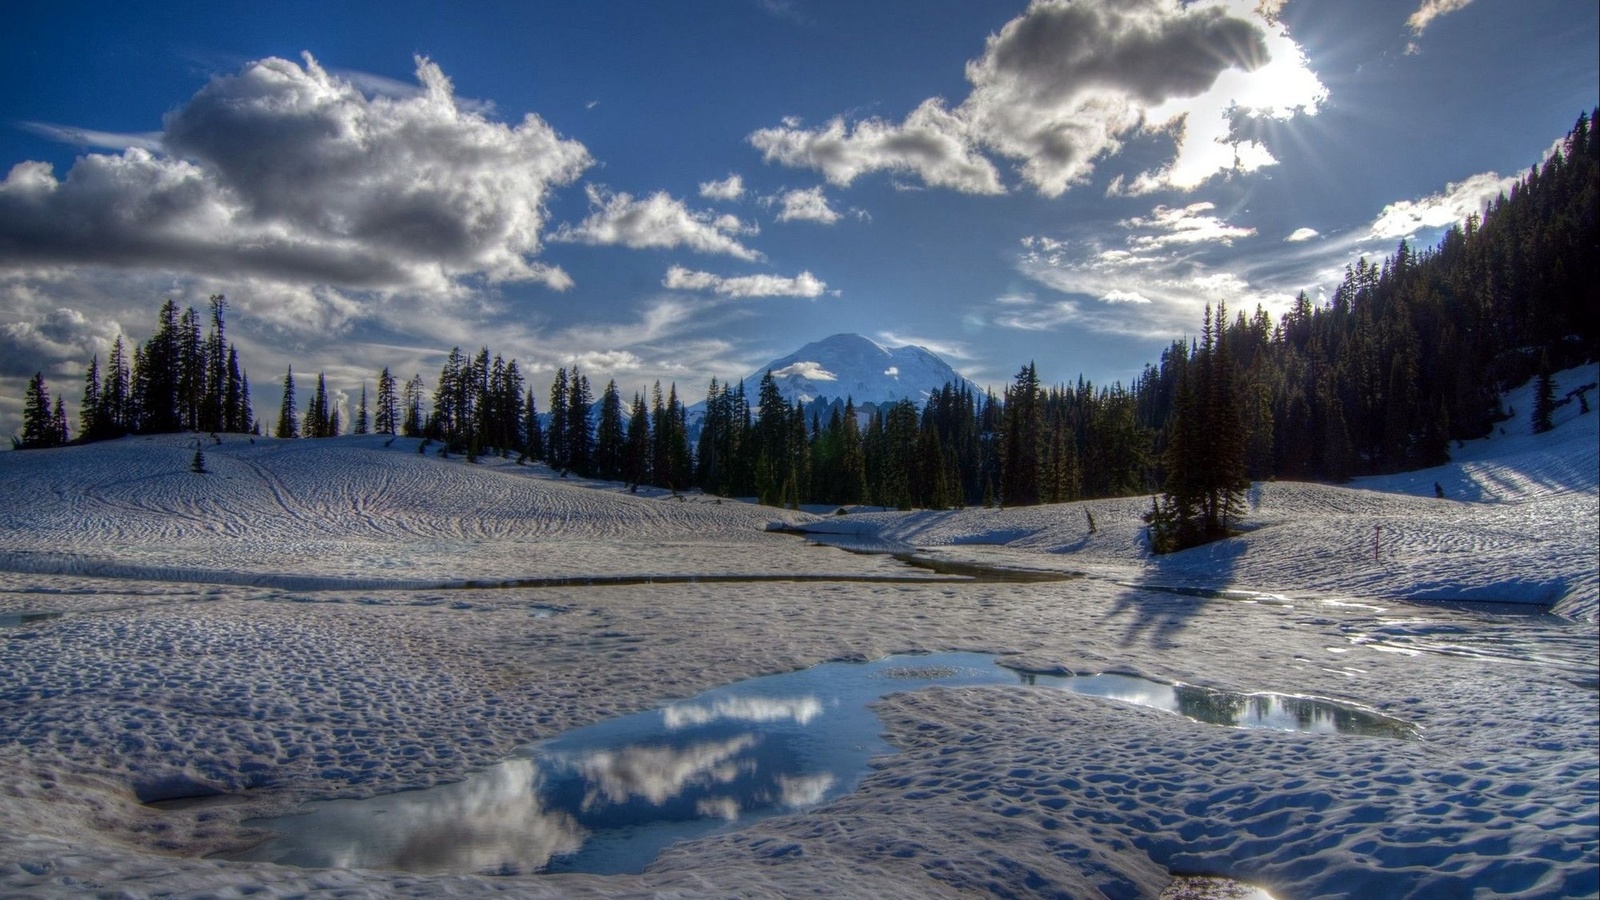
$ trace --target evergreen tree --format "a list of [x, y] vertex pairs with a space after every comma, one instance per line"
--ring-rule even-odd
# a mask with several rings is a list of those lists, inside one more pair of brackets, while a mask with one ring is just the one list
[[103, 416], [104, 412], [100, 399], [100, 373], [97, 353], [92, 359], [85, 376], [84, 390], [79, 413], [80, 420], [79, 427], [80, 436], [84, 441], [99, 440], [104, 430]]
[[398, 399], [396, 393], [396, 381], [388, 367], [384, 367], [380, 373], [375, 414], [375, 429], [377, 433], [393, 435], [398, 432]]
[[292, 366], [289, 366], [283, 384], [283, 393], [278, 420], [274, 437], [290, 439], [299, 437], [295, 395], [295, 386], [292, 374]]
[[551, 385], [548, 427], [545, 434], [547, 447], [545, 459], [552, 468], [562, 470], [570, 469], [569, 433], [568, 427], [570, 390], [569, 377], [565, 367], [560, 367]]
[[404, 411], [402, 425], [403, 434], [407, 437], [423, 437], [426, 424], [423, 417], [424, 384], [419, 372], [404, 384], [402, 404]]
[[1007, 393], [1004, 409], [1000, 489], [1001, 501], [1008, 507], [1034, 505], [1040, 503], [1039, 470], [1044, 439], [1043, 398], [1035, 365], [1031, 362], [1020, 369]]
[[370, 431], [370, 421], [365, 383], [363, 382], [360, 397], [358, 411], [353, 433], [359, 435], [367, 435]]
[[636, 392], [633, 398], [626, 436], [622, 477], [624, 481], [634, 486], [652, 483], [651, 468], [651, 440], [649, 410], [642, 396]]
[[581, 476], [589, 477], [593, 476], [594, 454], [594, 435], [591, 411], [593, 400], [590, 385], [586, 376], [574, 365], [569, 377], [569, 394], [567, 408], [567, 439], [568, 467]]
[[610, 379], [603, 393], [595, 439], [594, 467], [596, 477], [605, 480], [620, 480], [623, 476], [625, 449], [625, 427], [622, 415], [621, 402], [615, 381]]
[[106, 426], [105, 437], [119, 436], [133, 430], [132, 413], [130, 398], [132, 380], [124, 342], [120, 333], [114, 341], [99, 395], [102, 412], [101, 416]]
[[53, 447], [59, 444], [59, 435], [51, 405], [47, 385], [41, 372], [36, 372], [29, 382], [25, 391], [23, 415], [23, 426], [20, 439], [13, 438], [13, 446], [17, 449], [32, 449]]
[[1552, 419], [1555, 406], [1555, 389], [1548, 352], [1541, 357], [1540, 369], [1536, 383], [1533, 407], [1531, 415], [1531, 425], [1533, 433], [1537, 434], [1550, 431], [1553, 427]]
[[306, 438], [321, 438], [335, 436], [334, 423], [330, 414], [329, 402], [324, 375], [319, 372], [316, 388], [303, 422], [302, 433]]

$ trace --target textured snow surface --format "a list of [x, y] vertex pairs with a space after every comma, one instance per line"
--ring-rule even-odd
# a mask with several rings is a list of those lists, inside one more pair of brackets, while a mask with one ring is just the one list
[[[705, 498], [639, 495], [500, 461], [440, 460], [401, 438], [204, 443], [209, 475], [189, 473], [194, 437], [139, 438], [84, 448], [0, 454], [0, 896], [768, 895], [1156, 897], [1175, 872], [1221, 874], [1265, 887], [1281, 900], [1321, 897], [1594, 896], [1600, 889], [1600, 711], [1597, 699], [1595, 415], [1580, 417], [1569, 405], [1552, 433], [1533, 437], [1515, 422], [1438, 470], [1342, 486], [1260, 485], [1245, 538], [1155, 561], [1141, 549], [1138, 518], [1148, 501], [1099, 502], [1032, 509], [815, 517]], [[531, 741], [742, 679], [842, 659], [948, 649], [990, 652], [1037, 671], [1116, 672], [1240, 691], [1279, 691], [1359, 704], [1418, 725], [1418, 740], [1224, 729], [1129, 705], [1038, 687], [941, 688], [893, 696], [878, 707], [899, 754], [881, 759], [858, 791], [822, 806], [668, 849], [644, 875], [499, 878], [291, 868], [202, 858], [259, 839], [239, 823], [323, 797], [354, 797], [457, 779]], [[969, 583], [764, 531], [771, 522], [854, 531], [858, 540], [934, 547], [933, 556], [1086, 573], [1071, 582]], [[501, 586], [521, 579], [597, 576], [747, 575], [750, 582]], [[1404, 603], [1411, 596], [1519, 601], [1521, 608]], [[485, 796], [477, 827], [527, 818]], [[158, 810], [141, 801], [210, 795], [212, 801]], [[1528, 602], [1557, 603], [1570, 617], [1543, 614]], [[836, 582], [772, 580], [824, 574]]]

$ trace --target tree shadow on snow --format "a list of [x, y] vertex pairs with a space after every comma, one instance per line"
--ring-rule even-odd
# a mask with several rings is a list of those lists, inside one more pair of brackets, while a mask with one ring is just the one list
[[1125, 585], [1108, 616], [1111, 621], [1127, 620], [1120, 645], [1126, 647], [1142, 643], [1154, 649], [1171, 649], [1177, 646], [1173, 638], [1209, 605], [1224, 602], [1237, 602], [1228, 596], [1238, 562], [1246, 549], [1244, 542], [1236, 538], [1217, 542], [1177, 553], [1154, 557], [1143, 581], [1135, 585]]

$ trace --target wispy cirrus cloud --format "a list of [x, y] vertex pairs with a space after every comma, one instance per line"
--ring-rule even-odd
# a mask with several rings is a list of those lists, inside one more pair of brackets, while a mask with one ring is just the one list
[[585, 189], [591, 206], [591, 214], [576, 226], [563, 223], [552, 236], [553, 241], [600, 245], [618, 245], [636, 249], [672, 249], [682, 247], [699, 253], [727, 255], [749, 261], [759, 260], [763, 255], [741, 243], [737, 237], [758, 233], [759, 229], [731, 215], [691, 210], [681, 201], [662, 191], [643, 198], [588, 184]]

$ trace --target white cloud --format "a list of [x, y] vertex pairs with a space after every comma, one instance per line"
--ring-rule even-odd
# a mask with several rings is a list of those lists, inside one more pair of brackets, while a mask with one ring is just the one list
[[890, 377], [898, 377], [899, 373], [898, 367], [891, 366], [883, 372], [884, 375]]
[[1309, 227], [1300, 227], [1283, 239], [1286, 242], [1303, 242], [1320, 236], [1320, 232]]
[[837, 376], [824, 368], [819, 362], [811, 361], [798, 361], [790, 365], [770, 372], [774, 378], [782, 378], [792, 376], [796, 376], [813, 381], [837, 381]]
[[636, 249], [669, 249], [683, 247], [700, 253], [729, 255], [744, 260], [758, 260], [762, 255], [740, 243], [735, 236], [753, 234], [757, 229], [740, 222], [737, 217], [690, 210], [683, 202], [662, 191], [638, 200], [628, 193], [609, 191], [602, 187], [587, 185], [585, 189], [591, 205], [591, 214], [576, 227], [564, 224], [552, 235], [552, 240], [597, 245], [620, 245]]
[[1148, 298], [1135, 291], [1119, 289], [1112, 289], [1098, 299], [1108, 303], [1125, 303], [1148, 304], [1153, 302]]
[[633, 352], [626, 350], [592, 350], [567, 355], [566, 362], [571, 365], [575, 365], [587, 372], [611, 375], [639, 370], [644, 367], [643, 361]]
[[16, 321], [0, 325], [0, 376], [28, 376], [37, 371], [53, 374], [64, 370], [80, 369], [95, 355], [105, 356], [105, 352], [121, 329], [116, 322], [87, 316], [79, 310], [64, 307], [52, 310], [39, 321]]
[[777, 216], [778, 222], [801, 221], [808, 221], [831, 225], [839, 221], [841, 217], [839, 213], [831, 209], [821, 187], [791, 190], [765, 200], [779, 204], [781, 208]]
[[54, 265], [85, 265], [231, 277], [251, 276], [351, 290], [447, 292], [458, 278], [542, 282], [555, 288], [571, 282], [563, 271], [530, 259], [540, 250], [546, 200], [552, 188], [572, 181], [591, 161], [583, 145], [562, 138], [531, 113], [515, 127], [492, 121], [457, 104], [449, 81], [434, 63], [417, 58], [419, 87], [411, 97], [367, 96], [349, 81], [326, 72], [308, 54], [304, 67], [276, 57], [253, 62], [234, 75], [217, 77], [167, 117], [159, 144], [170, 157], [135, 143], [117, 155], [85, 154], [59, 181], [48, 163], [25, 162], [13, 167], [0, 189], [0, 269], [18, 270]]
[[[702, 292], [707, 291], [724, 296], [740, 298], [784, 296], [789, 297], [815, 298], [828, 292], [827, 285], [807, 270], [792, 277], [765, 274], [727, 277], [701, 271], [693, 271], [677, 265], [670, 267], [662, 282], [663, 287], [673, 290]], [[839, 291], [832, 291], [836, 297]]]
[[740, 199], [745, 192], [742, 176], [730, 173], [727, 178], [719, 181], [715, 180], [701, 183], [699, 187], [699, 193], [702, 198], [723, 201], [735, 201]]
[[837, 117], [821, 128], [804, 129], [792, 122], [753, 133], [749, 139], [769, 161], [820, 170], [831, 183], [843, 186], [874, 170], [914, 174], [925, 183], [977, 194], [1005, 191], [983, 150], [1020, 162], [1021, 177], [1043, 195], [1054, 197], [1091, 177], [1097, 160], [1117, 154], [1128, 136], [1139, 130], [1169, 134], [1176, 150], [1171, 164], [1114, 186], [1120, 192], [1140, 194], [1167, 187], [1188, 190], [1219, 174], [1251, 171], [1276, 162], [1263, 145], [1233, 135], [1234, 116], [1286, 117], [1314, 109], [1327, 96], [1302, 51], [1275, 20], [1279, 4], [1216, 0], [1185, 5], [1173, 0], [1035, 0], [1026, 11], [989, 38], [982, 56], [966, 65], [970, 95], [952, 111], [938, 98], [927, 100], [899, 124], [873, 118], [850, 125]]
[[931, 338], [904, 335], [887, 331], [880, 331], [877, 335], [879, 340], [884, 346], [893, 349], [909, 346], [920, 347], [941, 357], [965, 360], [973, 358], [973, 354], [969, 348], [960, 343]]
[[757, 130], [747, 138], [762, 153], [765, 161], [820, 171], [830, 184], [845, 187], [863, 174], [880, 171], [917, 175], [925, 184], [976, 194], [1004, 194], [997, 170], [978, 150], [965, 120], [946, 109], [942, 102], [933, 98], [920, 105], [900, 125], [872, 118], [849, 125], [839, 116], [820, 129], [803, 129], [797, 120], [786, 118], [780, 127]]
[[162, 151], [161, 132], [125, 133], [106, 132], [44, 122], [25, 121], [18, 124], [22, 129], [48, 139], [77, 146], [119, 150], [135, 147], [154, 153]]
[[1461, 10], [1470, 4], [1473, 0], [1423, 0], [1420, 6], [1408, 18], [1406, 24], [1414, 34], [1420, 36], [1433, 20], [1442, 16]]
[[1386, 206], [1371, 226], [1369, 236], [1373, 238], [1397, 238], [1408, 237], [1426, 228], [1439, 228], [1464, 221], [1469, 214], [1482, 213], [1486, 205], [1501, 193], [1508, 192], [1518, 179], [1514, 176], [1502, 177], [1492, 172], [1476, 174], [1460, 182], [1449, 183], [1443, 192], [1416, 200], [1397, 201]]
[[1215, 208], [1213, 203], [1199, 202], [1185, 207], [1173, 208], [1158, 205], [1148, 217], [1135, 217], [1119, 223], [1124, 227], [1131, 229], [1144, 229], [1152, 233], [1130, 235], [1129, 244], [1142, 250], [1150, 250], [1177, 244], [1215, 243], [1230, 247], [1234, 239], [1253, 236], [1256, 229], [1231, 226], [1215, 216], [1206, 214]]

